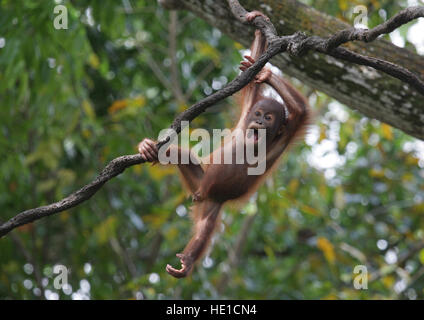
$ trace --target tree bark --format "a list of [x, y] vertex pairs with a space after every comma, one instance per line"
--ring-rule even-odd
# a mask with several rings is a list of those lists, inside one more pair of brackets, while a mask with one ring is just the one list
[[[349, 107], [358, 111], [368, 117], [376, 119], [389, 124], [419, 139], [424, 139], [424, 97], [408, 85], [397, 79], [368, 67], [345, 62], [313, 51], [301, 57], [290, 56], [286, 53], [280, 54], [272, 59], [272, 63], [279, 67], [285, 74], [296, 78], [310, 87], [323, 92]], [[265, 13], [271, 20], [276, 28], [279, 35], [289, 35], [301, 30], [309, 35], [315, 35], [323, 37], [329, 36], [340, 30], [353, 27], [338, 19], [324, 14], [295, 0], [264, 0], [258, 1], [246, 0], [241, 3], [248, 11], [259, 10]], [[254, 36], [252, 27], [244, 25], [235, 19], [230, 10], [226, 0], [180, 0], [177, 5], [192, 12], [248, 48]], [[424, 58], [408, 50], [394, 46], [390, 42], [382, 40], [376, 40], [370, 43], [356, 42], [349, 42], [345, 47], [358, 53], [383, 59], [397, 64], [406, 68], [424, 79]]]

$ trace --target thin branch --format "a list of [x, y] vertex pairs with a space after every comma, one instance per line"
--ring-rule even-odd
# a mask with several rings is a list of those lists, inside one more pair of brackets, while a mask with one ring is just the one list
[[[191, 98], [195, 91], [203, 80], [213, 71], [216, 65], [216, 63], [212, 61], [206, 66], [203, 69], [198, 75], [195, 80], [193, 84], [190, 85], [185, 94], [185, 99], [188, 100]], [[221, 55], [222, 59], [224, 59], [225, 60], [227, 55], [229, 54], [230, 50], [228, 49]]]
[[252, 66], [242, 73], [229, 83], [225, 87], [193, 105], [175, 118], [170, 128], [172, 130], [169, 135], [159, 142], [158, 145], [160, 147], [175, 136], [175, 134], [179, 134], [181, 130], [181, 121], [191, 121], [210, 107], [223, 99], [228, 97], [240, 90], [251, 81], [252, 81], [255, 76], [265, 65], [270, 59], [280, 52], [281, 48], [277, 45], [270, 45], [266, 51]]
[[420, 17], [424, 17], [424, 6], [413, 6], [405, 9], [401, 11], [397, 14], [385, 22], [379, 25], [372, 29], [363, 29], [353, 28], [342, 30], [336, 33], [328, 39], [326, 41], [325, 45], [328, 50], [333, 49], [347, 42], [353, 41], [357, 40], [365, 42], [370, 42], [374, 40], [379, 36], [383, 34], [388, 34], [390, 33], [399, 27], [411, 21]]
[[177, 57], [177, 42], [178, 20], [178, 16], [177, 11], [171, 9], [170, 13], [170, 19], [168, 27], [169, 37], [169, 55], [171, 62], [170, 66], [171, 76], [171, 84], [173, 88], [174, 93], [179, 103], [183, 103], [186, 104], [182, 90], [180, 85], [179, 76], [178, 64]]
[[[256, 17], [252, 22], [256, 28], [260, 29], [271, 45], [281, 44], [281, 53], [285, 51], [294, 56], [300, 56], [305, 55], [311, 49], [343, 60], [358, 64], [372, 67], [411, 85], [420, 93], [424, 96], [424, 81], [418, 76], [406, 69], [393, 63], [378, 58], [361, 55], [350, 50], [338, 47], [340, 45], [353, 40], [360, 40], [365, 42], [369, 42], [375, 39], [380, 35], [389, 33], [402, 25], [420, 17], [424, 17], [424, 6], [410, 7], [400, 12], [384, 23], [370, 30], [354, 28], [340, 31], [325, 39], [317, 36], [308, 36], [302, 32], [297, 32], [293, 35], [278, 37], [274, 27], [270, 21], [261, 16]], [[227, 0], [235, 17], [242, 23], [246, 23], [245, 14], [248, 12], [239, 4], [238, 0]]]
[[111, 161], [93, 181], [67, 197], [55, 203], [40, 207], [23, 211], [0, 226], [0, 238], [15, 228], [34, 221], [68, 209], [74, 207], [87, 200], [93, 195], [109, 180], [123, 172], [126, 168], [136, 164], [140, 164], [145, 162], [139, 154], [133, 155], [121, 156]]
[[200, 84], [209, 74], [209, 73], [213, 71], [215, 67], [215, 63], [214, 62], [210, 62], [199, 74], [196, 79], [194, 83], [190, 86], [189, 87], [185, 95], [185, 99], [189, 100], [192, 96], [194, 92], [196, 89]]
[[146, 259], [146, 273], [149, 273], [152, 269], [156, 261], [159, 256], [160, 250], [161, 245], [164, 239], [162, 232], [158, 231], [153, 238], [153, 239], [149, 253]]
[[369, 275], [369, 281], [375, 281], [394, 272], [399, 268], [404, 268], [406, 262], [412, 258], [420, 251], [424, 248], [424, 241], [419, 241], [421, 242], [415, 243], [409, 247], [407, 251], [400, 255], [398, 260], [396, 264], [391, 266], [387, 269], [381, 269], [374, 272]]
[[[164, 73], [162, 71], [158, 64], [155, 60], [150, 54], [146, 54], [146, 56], [147, 62], [149, 67], [156, 77], [162, 84], [166, 89], [173, 93], [175, 97], [177, 97], [174, 91], [174, 88], [172, 84], [168, 79]], [[141, 53], [142, 52], [140, 48], [137, 50]]]
[[[40, 294], [39, 298], [41, 299], [44, 295], [44, 288], [42, 284], [42, 274], [41, 269], [39, 265], [33, 255], [26, 247], [23, 240], [21, 238], [18, 234], [12, 232], [11, 237], [11, 238], [15, 245], [22, 254], [25, 260], [33, 266], [34, 270], [34, 277], [37, 285], [40, 290]], [[1, 219], [0, 223], [2, 223]]]
[[390, 62], [378, 58], [362, 55], [342, 47], [331, 49], [327, 47], [327, 39], [316, 36], [307, 37], [303, 32], [298, 32], [293, 35], [281, 37], [275, 41], [281, 43], [282, 47], [286, 47], [289, 53], [294, 56], [303, 56], [310, 50], [314, 50], [318, 52], [323, 53], [336, 58], [357, 64], [372, 67], [377, 70], [381, 71], [411, 85], [413, 87], [424, 96], [424, 81], [418, 76], [405, 68]]
[[238, 266], [242, 252], [247, 242], [248, 235], [253, 225], [254, 220], [257, 216], [257, 212], [249, 215], [244, 219], [241, 230], [235, 244], [231, 250], [229, 254], [228, 261], [229, 267], [226, 272], [224, 272], [217, 286], [217, 290], [218, 294], [222, 294], [227, 286], [229, 282], [230, 277], [233, 270]]

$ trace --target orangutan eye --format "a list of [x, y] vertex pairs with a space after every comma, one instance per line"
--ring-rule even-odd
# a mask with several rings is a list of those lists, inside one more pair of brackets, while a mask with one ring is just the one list
[[256, 111], [255, 114], [256, 116], [260, 116], [262, 114], [258, 111]]
[[273, 118], [269, 115], [266, 115], [265, 118], [268, 122], [269, 121]]

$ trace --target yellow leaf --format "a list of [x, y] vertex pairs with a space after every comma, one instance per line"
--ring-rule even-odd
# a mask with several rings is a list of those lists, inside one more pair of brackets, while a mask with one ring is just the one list
[[243, 211], [248, 215], [252, 215], [257, 213], [257, 211], [258, 211], [256, 202], [249, 202], [244, 206]]
[[100, 63], [98, 56], [95, 54], [93, 53], [89, 55], [88, 61], [89, 65], [95, 69], [97, 69], [99, 67]]
[[386, 276], [382, 278], [382, 283], [383, 283], [385, 287], [389, 289], [393, 287], [395, 280], [393, 276]]
[[147, 288], [143, 291], [145, 292], [147, 297], [151, 299], [151, 298], [155, 297], [156, 293], [156, 290], [154, 288], [150, 287], [148, 288]]
[[375, 169], [371, 169], [369, 173], [370, 173], [370, 176], [377, 178], [383, 178], [384, 176], [384, 171], [382, 170]]
[[420, 262], [424, 265], [424, 249], [422, 249], [419, 253], [419, 258]]
[[306, 205], [302, 205], [301, 208], [302, 211], [308, 214], [316, 216], [320, 216], [320, 214], [318, 210], [312, 207]]
[[75, 172], [69, 169], [61, 169], [57, 172], [60, 183], [60, 184], [65, 185], [71, 184], [75, 179]]
[[321, 127], [320, 130], [320, 135], [318, 141], [318, 142], [322, 142], [325, 138], [326, 140], [326, 132], [324, 127]]
[[84, 100], [82, 104], [83, 109], [85, 113], [90, 119], [94, 119], [95, 117], [95, 113], [94, 109], [91, 104], [88, 100]]
[[339, 0], [338, 2], [340, 10], [342, 11], [346, 11], [348, 8], [348, 1], [344, 0]]
[[34, 163], [40, 159], [41, 158], [39, 152], [34, 152], [26, 156], [25, 161], [26, 164], [29, 165], [33, 164]]
[[40, 192], [47, 192], [52, 190], [56, 187], [57, 183], [55, 179], [49, 179], [47, 180], [38, 182], [36, 185], [36, 189]]
[[381, 6], [379, 1], [377, 0], [371, 0], [371, 4], [372, 3], [374, 8], [377, 9], [379, 9]]
[[362, 139], [365, 144], [367, 144], [369, 139], [369, 133], [367, 131], [363, 130], [362, 131]]
[[69, 211], [65, 211], [60, 214], [60, 219], [64, 222], [66, 222], [68, 220], [70, 215]]
[[271, 261], [275, 260], [275, 255], [273, 250], [270, 246], [266, 245], [264, 248], [264, 250], [266, 254], [271, 260]]
[[142, 166], [140, 165], [134, 165], [136, 166], [132, 166], [132, 169], [136, 175], [140, 175], [142, 171]]
[[325, 300], [338, 300], [338, 299], [337, 295], [336, 295], [332, 293], [329, 294], [322, 299]]
[[[147, 224], [151, 224], [153, 227], [154, 228], [158, 228], [162, 226], [167, 220], [168, 218], [167, 214], [161, 214], [160, 212], [156, 212], [151, 214], [145, 215], [143, 215], [143, 222], [144, 220]], [[167, 232], [166, 236], [172, 236], [172, 228]]]
[[118, 110], [125, 109], [123, 108], [127, 107], [128, 103], [126, 99], [122, 99], [124, 100], [118, 100], [113, 103], [108, 109], [108, 113], [111, 114], [112, 114], [118, 111]]
[[402, 176], [402, 180], [405, 182], [412, 181], [414, 177], [414, 175], [410, 173], [407, 173]]
[[131, 104], [136, 107], [143, 107], [146, 103], [146, 99], [145, 97], [140, 95], [135, 98], [131, 100]]
[[83, 129], [82, 131], [82, 135], [85, 136], [83, 137], [87, 139], [91, 137], [91, 131], [88, 129]]
[[182, 112], [188, 108], [187, 104], [183, 103], [179, 103], [178, 108], [178, 112]]
[[101, 155], [103, 159], [107, 157], [110, 153], [110, 146], [106, 146], [103, 148], [102, 149]]
[[203, 42], [198, 41], [200, 42], [196, 42], [195, 45], [197, 52], [198, 52], [206, 56], [212, 60], [215, 64], [215, 65], [219, 65], [220, 63], [220, 55], [218, 51], [208, 43], [201, 41]]
[[408, 165], [412, 165], [417, 166], [419, 162], [419, 159], [411, 155], [409, 155], [406, 157], [406, 161], [405, 161]]
[[418, 204], [413, 206], [412, 209], [413, 212], [421, 214], [424, 213], [424, 203], [420, 203]]
[[177, 239], [178, 234], [179, 236], [179, 230], [175, 227], [171, 227], [173, 228], [168, 229], [166, 233], [166, 236], [167, 240], [172, 240], [170, 241]]
[[242, 45], [238, 42], [234, 42], [234, 47], [238, 50], [240, 50], [244, 49], [244, 46]]
[[324, 237], [319, 237], [317, 240], [317, 246], [323, 253], [327, 261], [331, 264], [333, 264], [335, 261], [335, 253], [334, 248], [330, 241]]
[[386, 139], [391, 140], [393, 140], [393, 132], [391, 126], [388, 125], [383, 123], [382, 126], [383, 135]]
[[115, 235], [115, 233], [117, 225], [117, 220], [116, 216], [110, 216], [104, 221], [99, 225], [96, 227], [94, 231], [99, 243], [100, 244], [104, 244], [109, 239]]
[[335, 207], [339, 209], [343, 209], [345, 205], [344, 192], [342, 187], [338, 186], [335, 191], [334, 201], [335, 205]]
[[298, 188], [299, 184], [299, 180], [297, 179], [293, 179], [289, 182], [288, 189], [290, 193], [295, 193]]
[[319, 188], [319, 192], [322, 197], [327, 197], [327, 192], [328, 190], [325, 184], [323, 183], [321, 184], [320, 184]]
[[154, 165], [147, 168], [149, 168], [148, 170], [150, 175], [154, 180], [159, 181], [163, 179], [165, 177], [171, 175], [175, 175], [176, 173], [176, 171], [174, 167], [172, 166], [164, 166]]

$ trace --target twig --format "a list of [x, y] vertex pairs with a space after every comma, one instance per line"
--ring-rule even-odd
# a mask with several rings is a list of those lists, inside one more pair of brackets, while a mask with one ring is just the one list
[[23, 211], [0, 226], [0, 238], [15, 228], [20, 226], [51, 215], [55, 213], [61, 212], [73, 207], [89, 199], [93, 195], [109, 180], [123, 172], [126, 168], [136, 164], [140, 164], [145, 162], [139, 154], [122, 156], [111, 161], [93, 181], [60, 201], [49, 205]]
[[171, 62], [170, 66], [171, 74], [171, 84], [173, 88], [174, 95], [175, 95], [179, 103], [186, 103], [180, 84], [179, 77], [178, 65], [177, 56], [177, 42], [178, 20], [178, 16], [177, 11], [171, 9], [170, 13], [170, 19], [168, 27], [169, 35], [169, 55]]
[[[354, 28], [340, 31], [329, 37], [327, 39], [316, 36], [308, 36], [302, 32], [297, 32], [293, 35], [278, 37], [274, 27], [271, 22], [261, 16], [256, 17], [252, 22], [267, 38], [268, 42], [271, 46], [280, 44], [282, 52], [286, 51], [293, 56], [301, 56], [306, 54], [309, 50], [313, 50], [347, 61], [358, 64], [372, 67], [411, 85], [420, 93], [424, 96], [424, 81], [418, 76], [406, 69], [393, 63], [378, 58], [365, 56], [354, 52], [345, 48], [337, 47], [340, 45], [353, 40], [360, 40], [365, 42], [369, 42], [375, 39], [380, 35], [389, 33], [402, 25], [420, 17], [424, 17], [424, 6], [410, 7], [400, 12], [384, 23], [370, 30], [358, 29]], [[246, 23], [245, 14], [248, 12], [239, 4], [238, 0], [227, 0], [235, 17], [242, 23]]]
[[[172, 84], [168, 79], [164, 73], [162, 71], [158, 64], [155, 60], [150, 54], [146, 54], [146, 56], [147, 62], [149, 67], [156, 77], [166, 89], [167, 89], [174, 94], [173, 95], [177, 98], [177, 96], [175, 92], [174, 93], [174, 88]], [[143, 51], [139, 48], [137, 48], [140, 53]]]
[[[33, 266], [34, 277], [37, 285], [40, 290], [40, 299], [45, 296], [44, 295], [44, 288], [42, 284], [42, 274], [41, 269], [31, 252], [27, 249], [23, 242], [21, 238], [18, 234], [11, 234], [11, 238], [15, 245], [22, 254], [25, 260]], [[1, 219], [0, 223], [2, 223]]]
[[424, 241], [422, 241], [412, 245], [404, 254], [400, 256], [398, 262], [389, 269], [385, 270], [378, 270], [373, 273], [370, 274], [369, 279], [371, 281], [375, 281], [394, 272], [399, 268], [404, 268], [404, 266], [408, 260], [409, 260], [421, 250], [424, 248]]
[[332, 49], [327, 47], [327, 40], [323, 38], [316, 36], [307, 37], [304, 33], [298, 32], [293, 35], [281, 37], [275, 41], [281, 43], [281, 47], [286, 47], [289, 53], [294, 56], [302, 56], [312, 49], [318, 52], [343, 60], [361, 65], [372, 67], [377, 70], [381, 71], [409, 84], [424, 96], [424, 82], [421, 78], [410, 71], [396, 64], [378, 58], [362, 55], [342, 47]]
[[405, 9], [400, 12], [396, 15], [385, 22], [379, 25], [372, 29], [363, 29], [353, 28], [342, 30], [338, 32], [326, 40], [325, 47], [329, 50], [333, 49], [347, 42], [357, 40], [366, 42], [370, 42], [374, 40], [379, 36], [383, 34], [389, 34], [400, 26], [420, 17], [424, 17], [424, 6], [413, 6]]
[[231, 250], [229, 254], [229, 263], [228, 261], [229, 266], [228, 271], [224, 272], [217, 286], [217, 290], [218, 294], [222, 294], [227, 286], [231, 275], [232, 270], [236, 268], [239, 263], [242, 252], [247, 242], [248, 233], [253, 225], [254, 220], [258, 214], [256, 213], [249, 215], [245, 218], [240, 232], [235, 244]]
[[199, 74], [196, 79], [194, 83], [190, 86], [189, 87], [185, 95], [185, 99], [188, 100], [191, 98], [194, 92], [201, 82], [207, 77], [209, 73], [213, 71], [215, 67], [215, 63], [214, 62], [210, 62]]

